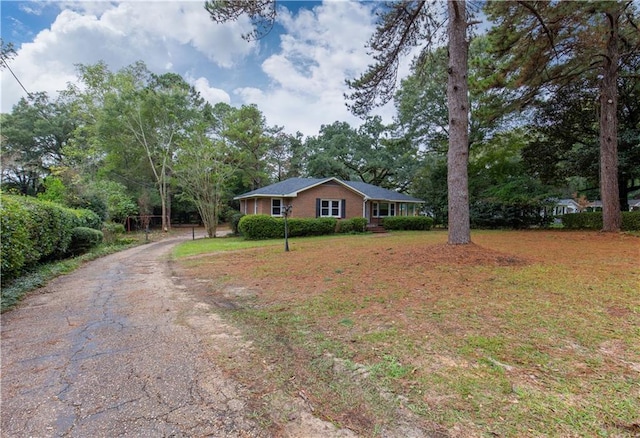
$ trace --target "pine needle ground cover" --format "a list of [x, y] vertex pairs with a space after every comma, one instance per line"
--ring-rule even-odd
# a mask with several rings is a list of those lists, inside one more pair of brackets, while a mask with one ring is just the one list
[[640, 432], [640, 237], [592, 232], [535, 231], [522, 232], [482, 231], [472, 234], [472, 246], [447, 246], [445, 233], [431, 231], [298, 239], [291, 240], [291, 252], [284, 252], [281, 241], [247, 243], [233, 238], [194, 241], [177, 248], [175, 269], [199, 298], [217, 305], [216, 312], [234, 322], [252, 342], [252, 367], [229, 362], [225, 367], [267, 398], [282, 391], [303, 397], [317, 415], [367, 436], [382, 435], [400, 422], [426, 425], [447, 436], [637, 436]]

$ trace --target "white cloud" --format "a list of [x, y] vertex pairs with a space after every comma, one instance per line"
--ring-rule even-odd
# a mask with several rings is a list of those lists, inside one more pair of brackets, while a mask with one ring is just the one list
[[229, 94], [225, 91], [219, 88], [211, 87], [207, 78], [201, 77], [193, 81], [191, 81], [187, 78], [188, 81], [193, 83], [194, 88], [200, 93], [203, 98], [211, 104], [214, 105], [217, 103], [221, 102], [229, 104], [231, 101]]
[[36, 15], [37, 16], [41, 15], [44, 5], [43, 3], [34, 2], [31, 2], [27, 3], [23, 3], [19, 5], [19, 9], [24, 12], [28, 14]]
[[[268, 123], [283, 126], [289, 132], [301, 131], [304, 135], [316, 135], [323, 124], [331, 124], [337, 120], [349, 122], [355, 128], [364, 122], [351, 114], [346, 105], [344, 95], [350, 91], [344, 80], [354, 78], [363, 73], [371, 62], [371, 57], [367, 54], [366, 43], [376, 28], [371, 3], [325, 1], [321, 6], [316, 6], [313, 11], [301, 9], [295, 16], [284, 8], [280, 8], [278, 19], [286, 31], [280, 38], [279, 52], [268, 57], [262, 64], [262, 69], [270, 80], [270, 86], [262, 91], [249, 87], [233, 90], [246, 103], [255, 103], [266, 116]], [[389, 124], [395, 112], [391, 104], [376, 110]]]
[[[345, 104], [344, 94], [350, 92], [344, 80], [359, 77], [372, 61], [365, 46], [375, 29], [374, 2], [326, 1], [310, 10], [302, 8], [295, 15], [286, 9], [287, 2], [279, 2], [278, 23], [285, 31], [277, 38], [275, 52], [273, 48], [274, 38], [252, 43], [242, 40], [240, 36], [250, 30], [249, 18], [242, 18], [236, 22], [217, 24], [211, 21], [201, 1], [122, 2], [84, 1], [55, 3], [62, 9], [49, 28], [39, 31], [32, 42], [24, 44], [18, 49], [18, 55], [10, 64], [13, 70], [29, 91], [47, 91], [52, 95], [76, 79], [75, 64], [92, 64], [102, 60], [114, 71], [142, 59], [151, 71], [161, 73], [172, 71], [180, 74], [211, 103], [224, 102], [232, 104], [255, 103], [265, 116], [269, 124], [283, 126], [289, 132], [301, 131], [306, 135], [316, 135], [321, 125], [340, 120], [358, 126], [363, 122], [351, 114]], [[13, 78], [4, 69], [1, 73], [2, 99], [1, 112], [8, 112], [24, 93]], [[390, 123], [395, 111], [391, 104], [375, 111]], [[408, 59], [401, 67], [400, 76], [408, 72]]]
[[[48, 29], [41, 30], [30, 43], [23, 44], [17, 51], [17, 56], [9, 65], [29, 92], [45, 91], [52, 95], [65, 87], [68, 81], [75, 81], [75, 64], [92, 64], [102, 60], [114, 71], [139, 60], [144, 61], [150, 70], [161, 73], [169, 68], [183, 75], [207, 60], [219, 68], [230, 68], [256, 50], [256, 44], [250, 44], [241, 39], [241, 34], [247, 32], [250, 25], [247, 18], [232, 23], [216, 24], [211, 21], [201, 2], [127, 2], [114, 4], [110, 2], [78, 2], [62, 4], [63, 9]], [[1, 80], [2, 92], [1, 112], [7, 112], [25, 94], [13, 77], [2, 70]]]

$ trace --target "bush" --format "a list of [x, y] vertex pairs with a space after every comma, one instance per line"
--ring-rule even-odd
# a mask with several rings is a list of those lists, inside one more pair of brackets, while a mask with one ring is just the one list
[[24, 206], [14, 196], [2, 196], [2, 205], [0, 209], [0, 232], [1, 254], [1, 267], [3, 284], [8, 279], [17, 277], [20, 273], [24, 265], [37, 259], [37, 255], [30, 239], [28, 224], [30, 218]]
[[336, 232], [341, 233], [362, 233], [366, 231], [367, 222], [368, 222], [366, 218], [357, 217], [352, 219], [339, 220], [337, 224], [337, 228]]
[[394, 217], [387, 217], [383, 219], [381, 225], [388, 230], [430, 230], [433, 225], [433, 218], [426, 216], [396, 216]]
[[102, 218], [98, 214], [91, 210], [87, 209], [78, 209], [73, 211], [76, 217], [75, 227], [84, 227], [91, 228], [97, 230], [101, 230], [103, 223]]
[[106, 243], [113, 243], [117, 241], [119, 237], [125, 233], [125, 228], [123, 224], [110, 222], [104, 224], [102, 230], [103, 238]]
[[244, 213], [240, 212], [234, 212], [233, 214], [229, 215], [228, 223], [230, 224], [233, 234], [239, 234], [239, 231], [238, 226], [240, 221], [245, 215]]
[[257, 240], [275, 238], [283, 236], [284, 232], [284, 227], [280, 228], [277, 219], [268, 215], [246, 215], [241, 218], [238, 225], [238, 229], [241, 235], [246, 238], [252, 240]]
[[3, 194], [1, 198], [0, 213], [2, 224], [0, 231], [2, 268], [2, 284], [17, 277], [37, 263], [66, 256], [72, 240], [72, 233], [74, 228], [79, 226], [100, 227], [100, 218], [93, 212], [86, 210], [73, 210], [52, 202], [39, 200], [35, 198]]
[[68, 250], [69, 253], [75, 255], [83, 254], [92, 248], [98, 246], [103, 240], [103, 234], [101, 231], [86, 227], [77, 227], [72, 229], [72, 236], [71, 243]]
[[[561, 217], [564, 228], [571, 229], [578, 229], [599, 230], [603, 228], [602, 212], [584, 212], [580, 213], [574, 213], [566, 214]], [[631, 212], [622, 212], [622, 230], [627, 231], [640, 231], [640, 211], [635, 211]]]
[[[289, 235], [291, 237], [298, 237], [311, 236], [326, 235], [335, 233], [337, 220], [333, 218], [293, 218], [288, 219]], [[277, 219], [283, 223], [283, 231], [284, 229], [284, 219]], [[284, 233], [282, 235], [283, 238]]]
[[563, 215], [561, 218], [564, 228], [569, 229], [587, 229], [598, 230], [602, 229], [602, 212], [584, 212], [582, 213], [571, 213]]
[[17, 199], [26, 210], [25, 222], [29, 233], [29, 243], [33, 249], [31, 253], [34, 259], [27, 259], [24, 265], [29, 266], [41, 260], [46, 260], [58, 258], [64, 255], [71, 241], [71, 231], [77, 224], [76, 216], [73, 210], [49, 201], [40, 201], [30, 197], [18, 197]]
[[627, 231], [640, 231], [640, 211], [633, 211], [629, 212], [622, 212], [622, 230]]
[[[247, 239], [256, 240], [279, 238], [284, 238], [284, 218], [277, 218], [267, 215], [245, 215], [239, 220], [238, 229], [241, 235]], [[296, 237], [332, 234], [335, 231], [337, 220], [332, 218], [288, 218], [289, 237]]]

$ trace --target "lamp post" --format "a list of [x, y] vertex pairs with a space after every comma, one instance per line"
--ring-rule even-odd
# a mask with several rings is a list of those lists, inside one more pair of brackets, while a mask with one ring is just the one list
[[292, 205], [290, 205], [283, 207], [284, 224], [285, 228], [285, 252], [289, 252], [288, 237], [288, 219], [287, 219], [290, 214], [292, 209]]

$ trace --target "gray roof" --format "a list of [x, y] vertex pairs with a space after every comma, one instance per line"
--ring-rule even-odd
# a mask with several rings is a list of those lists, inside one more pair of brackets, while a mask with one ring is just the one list
[[425, 201], [404, 194], [362, 182], [352, 181], [343, 181], [336, 178], [291, 178], [286, 180], [245, 193], [234, 198], [235, 199], [241, 199], [257, 197], [271, 197], [275, 196], [292, 197], [296, 197], [298, 193], [329, 181], [335, 181], [363, 195], [364, 199], [371, 200], [394, 201], [401, 202], [422, 203]]

